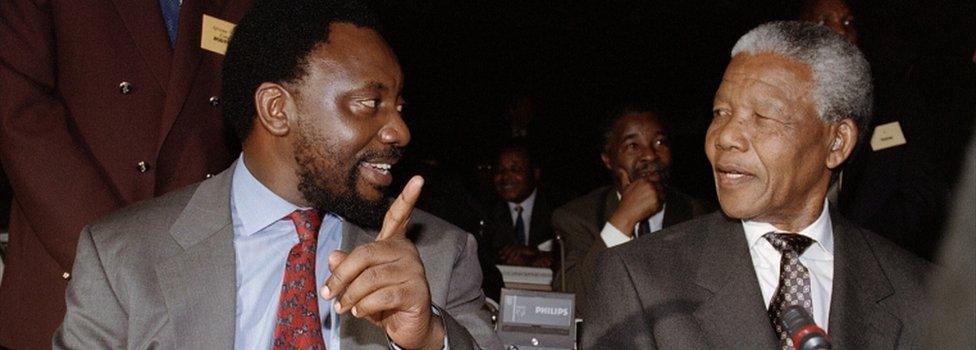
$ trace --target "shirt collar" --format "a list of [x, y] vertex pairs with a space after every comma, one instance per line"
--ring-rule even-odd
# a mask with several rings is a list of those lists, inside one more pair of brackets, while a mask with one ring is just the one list
[[231, 198], [238, 219], [242, 223], [242, 228], [239, 232], [235, 230], [235, 235], [249, 236], [284, 218], [294, 211], [302, 208], [293, 204], [282, 198], [273, 192], [257, 179], [253, 175], [247, 168], [243, 153], [236, 163], [232, 181]]
[[[815, 240], [814, 248], [808, 249], [801, 255], [806, 258], [821, 260], [833, 260], [833, 237], [832, 222], [829, 214], [828, 201], [825, 200], [821, 214], [815, 221], [797, 233]], [[743, 220], [742, 223], [750, 249], [762, 242], [768, 242], [761, 237], [768, 232], [783, 232], [772, 225], [768, 223], [755, 221]]]
[[537, 189], [534, 189], [530, 195], [524, 200], [520, 203], [507, 202], [509, 209], [514, 212], [516, 207], [517, 206], [521, 205], [523, 209], [523, 213], [532, 213], [532, 211], [537, 192]]

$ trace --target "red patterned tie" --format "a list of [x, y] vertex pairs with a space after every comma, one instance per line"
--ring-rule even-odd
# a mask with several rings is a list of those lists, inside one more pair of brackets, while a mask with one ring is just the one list
[[282, 286], [274, 335], [273, 349], [326, 349], [321, 329], [321, 322], [319, 317], [318, 298], [316, 291], [315, 270], [318, 229], [322, 223], [316, 210], [297, 210], [288, 216], [294, 222], [300, 242], [291, 249], [288, 255]]

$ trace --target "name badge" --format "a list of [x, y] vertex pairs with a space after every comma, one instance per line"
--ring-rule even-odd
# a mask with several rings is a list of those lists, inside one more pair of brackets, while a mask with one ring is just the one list
[[880, 125], [875, 128], [872, 136], [870, 142], [873, 151], [878, 151], [897, 146], [906, 144], [907, 142], [902, 132], [899, 122], [895, 121], [890, 123]]
[[225, 54], [228, 44], [236, 24], [208, 15], [203, 15], [203, 20], [201, 34], [201, 48], [209, 51], [223, 55]]

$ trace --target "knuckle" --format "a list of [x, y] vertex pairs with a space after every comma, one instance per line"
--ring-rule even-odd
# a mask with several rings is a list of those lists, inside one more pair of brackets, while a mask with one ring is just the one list
[[369, 243], [371, 244], [366, 244], [360, 247], [361, 250], [365, 257], [372, 257], [376, 255], [378, 253], [377, 249], [377, 244], [375, 243]]
[[374, 284], [382, 281], [383, 277], [381, 272], [379, 268], [367, 269], [363, 276], [368, 283]]
[[343, 272], [339, 270], [335, 270], [337, 271], [333, 271], [329, 280], [330, 281], [332, 282], [330, 287], [334, 286], [338, 283], [340, 285], [345, 283], [345, 281], [344, 272]]
[[404, 288], [395, 288], [389, 292], [388, 301], [390, 305], [400, 305], [403, 301], [407, 299], [406, 296], [406, 292]]

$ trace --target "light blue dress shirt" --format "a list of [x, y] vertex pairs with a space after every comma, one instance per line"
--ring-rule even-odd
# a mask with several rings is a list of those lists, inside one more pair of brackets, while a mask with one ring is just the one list
[[[233, 241], [236, 253], [236, 281], [237, 293], [235, 323], [235, 349], [268, 349], [272, 347], [274, 329], [277, 317], [278, 303], [288, 253], [299, 241], [293, 222], [287, 216], [295, 210], [303, 209], [278, 196], [256, 179], [248, 170], [243, 155], [236, 161], [231, 190], [231, 211], [234, 233]], [[317, 286], [321, 286], [331, 273], [328, 267], [328, 254], [340, 247], [342, 218], [330, 213], [324, 216], [318, 234], [315, 273]], [[332, 310], [332, 302], [319, 298], [318, 302], [323, 336], [329, 350], [340, 350], [339, 318]]]

